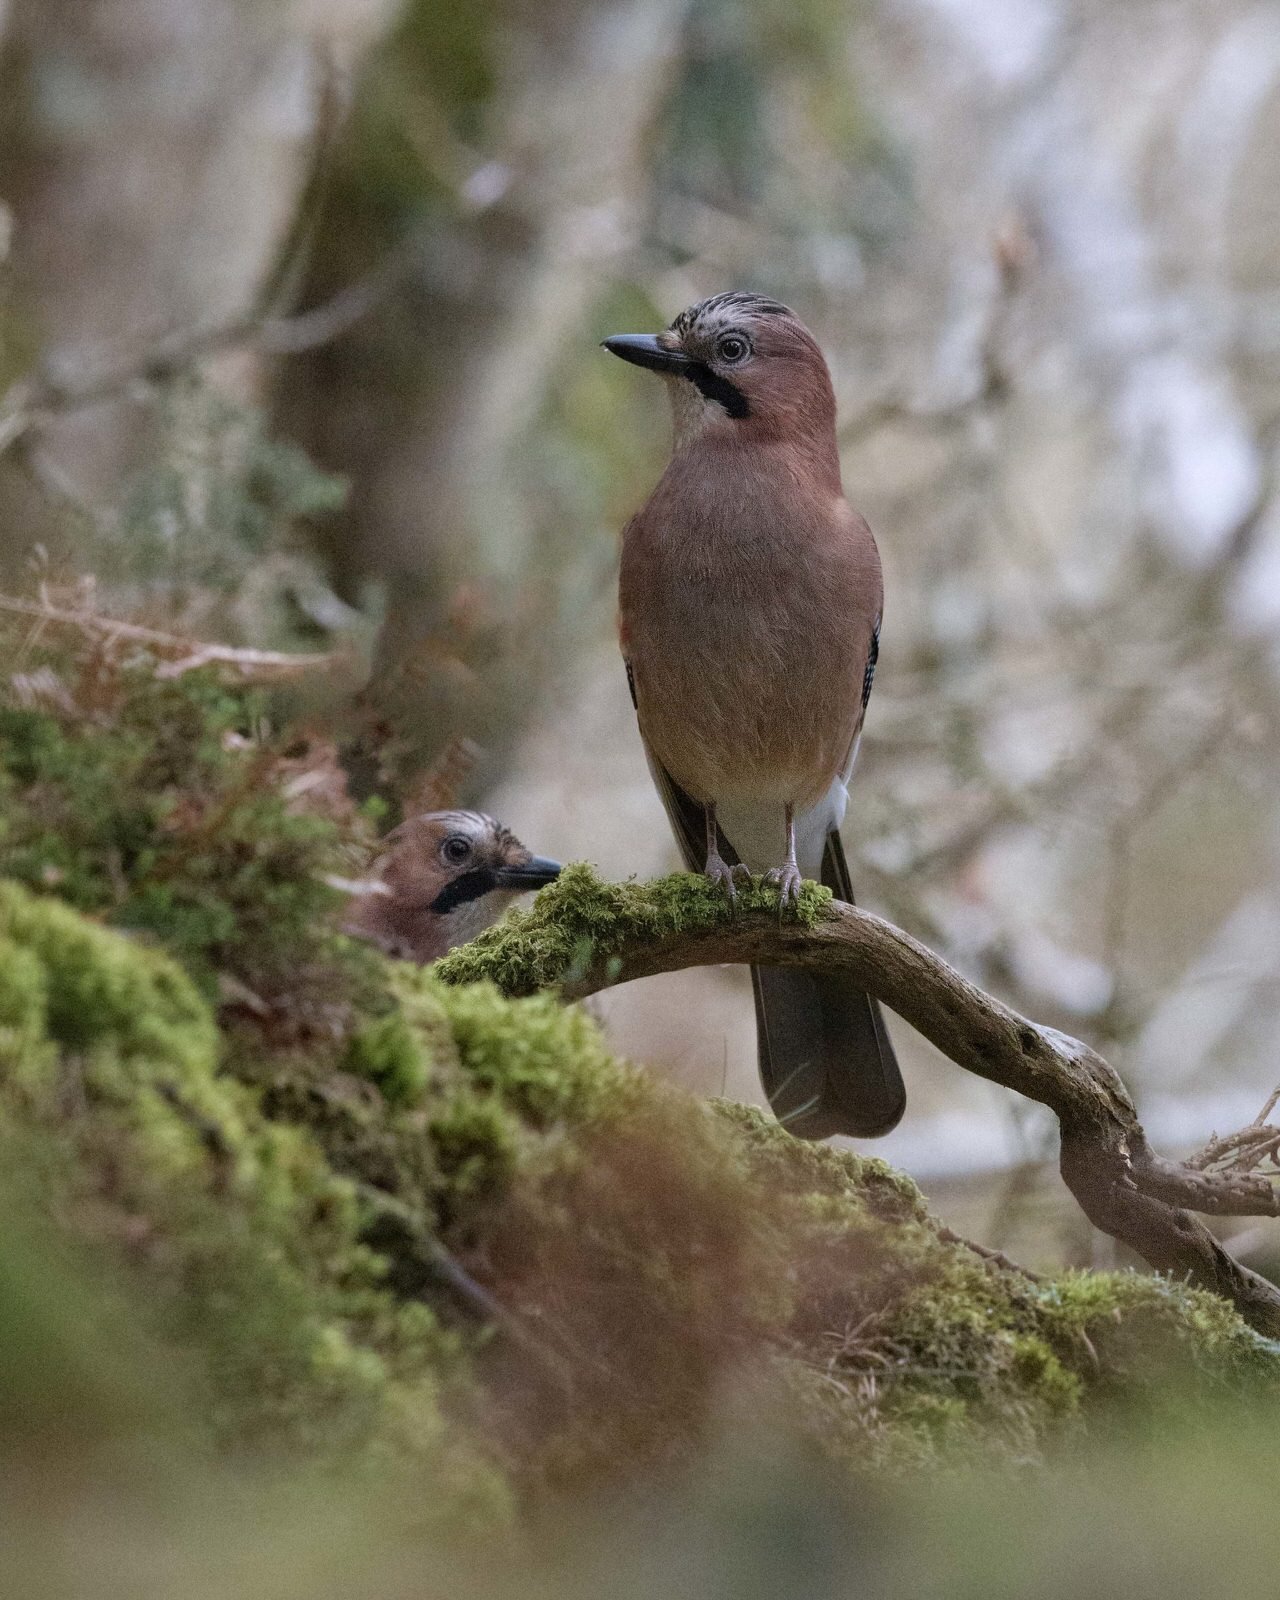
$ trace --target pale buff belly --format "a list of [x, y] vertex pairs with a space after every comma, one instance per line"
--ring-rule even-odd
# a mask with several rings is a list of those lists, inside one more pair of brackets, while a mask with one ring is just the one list
[[671, 607], [652, 627], [628, 628], [640, 726], [653, 754], [693, 798], [720, 804], [773, 803], [807, 809], [824, 796], [845, 762], [856, 723], [862, 677], [847, 644], [822, 640], [813, 628], [781, 626], [777, 611], [760, 595], [733, 607], [714, 605], [700, 614], [689, 603]]

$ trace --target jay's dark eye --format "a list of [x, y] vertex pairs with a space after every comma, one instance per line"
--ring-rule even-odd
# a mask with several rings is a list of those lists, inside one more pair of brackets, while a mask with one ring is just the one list
[[458, 865], [465, 861], [471, 853], [472, 846], [470, 840], [461, 835], [452, 835], [445, 839], [440, 848], [441, 857], [447, 864]]
[[720, 360], [726, 363], [731, 364], [739, 362], [748, 354], [749, 346], [745, 339], [736, 335], [727, 335], [717, 343], [717, 354]]

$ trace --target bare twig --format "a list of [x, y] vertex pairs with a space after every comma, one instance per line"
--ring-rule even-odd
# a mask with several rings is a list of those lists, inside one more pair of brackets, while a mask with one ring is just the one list
[[1280, 1128], [1267, 1122], [1280, 1099], [1280, 1088], [1276, 1088], [1269, 1097], [1252, 1124], [1234, 1133], [1223, 1136], [1214, 1135], [1202, 1150], [1187, 1165], [1202, 1171], [1214, 1169], [1220, 1172], [1257, 1173], [1267, 1161], [1280, 1170]]
[[145, 348], [76, 378], [59, 379], [48, 373], [16, 382], [0, 398], [0, 456], [18, 441], [63, 415], [111, 400], [140, 388], [147, 389], [207, 357], [241, 346], [253, 346], [267, 354], [294, 355], [333, 342], [377, 307], [403, 275], [418, 252], [415, 241], [408, 241], [365, 277], [343, 289], [319, 307], [289, 316], [266, 315], [256, 310], [213, 325], [184, 327], [159, 338]]
[[0, 456], [30, 432], [36, 432], [59, 415], [119, 397], [128, 391], [150, 386], [206, 357], [237, 346], [253, 345], [269, 354], [296, 354], [333, 341], [378, 306], [418, 253], [414, 241], [406, 241], [365, 277], [335, 294], [327, 303], [301, 314], [286, 314], [305, 274], [308, 255], [319, 224], [333, 166], [333, 158], [349, 102], [350, 86], [329, 50], [316, 46], [319, 89], [307, 177], [289, 229], [272, 268], [250, 305], [237, 315], [212, 325], [178, 328], [127, 355], [123, 360], [93, 371], [93, 364], [62, 357], [58, 364], [65, 372], [89, 370], [86, 376], [60, 378], [47, 369], [12, 385], [0, 398]]
[[356, 1186], [369, 1211], [368, 1238], [376, 1247], [387, 1251], [396, 1259], [404, 1290], [424, 1299], [432, 1281], [445, 1284], [480, 1321], [492, 1324], [547, 1367], [558, 1380], [572, 1385], [572, 1354], [556, 1348], [523, 1317], [508, 1309], [493, 1292], [479, 1282], [411, 1209], [386, 1192], [362, 1181]]
[[1039, 1275], [1014, 1261], [1001, 1251], [987, 1247], [958, 1234], [946, 1226], [939, 1226], [937, 1235], [942, 1241], [960, 1246], [970, 1251], [990, 1266], [1019, 1275], [1037, 1283], [1043, 1281]]
[[40, 624], [66, 625], [109, 642], [127, 641], [146, 645], [171, 657], [156, 668], [157, 678], [172, 679], [205, 665], [229, 666], [242, 676], [290, 676], [332, 666], [341, 658], [338, 652], [302, 654], [252, 649], [199, 641], [101, 615], [95, 611], [66, 609], [47, 602], [0, 595], [0, 612], [28, 617]]

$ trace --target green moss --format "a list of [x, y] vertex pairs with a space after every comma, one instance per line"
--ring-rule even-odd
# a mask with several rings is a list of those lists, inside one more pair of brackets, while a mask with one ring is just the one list
[[[109, 715], [9, 711], [0, 775], [6, 805], [0, 862], [23, 881], [0, 883], [0, 1135], [47, 1216], [101, 1260], [160, 1348], [181, 1352], [189, 1411], [221, 1444], [294, 1461], [391, 1463], [493, 1505], [506, 1495], [601, 1484], [704, 1451], [724, 1395], [748, 1384], [804, 1431], [836, 1477], [1044, 1459], [1058, 1439], [1100, 1429], [1109, 1418], [1276, 1393], [1280, 1354], [1216, 1298], [1138, 1274], [1067, 1274], [1042, 1282], [989, 1263], [940, 1230], [914, 1183], [879, 1160], [792, 1138], [759, 1110], [697, 1100], [614, 1058], [594, 1021], [552, 992], [586, 962], [607, 962], [624, 944], [721, 924], [732, 914], [719, 893], [697, 875], [611, 886], [574, 866], [532, 906], [429, 971], [386, 960], [333, 934], [322, 876], [359, 857], [364, 825], [349, 808], [308, 817], [292, 809], [289, 755], [254, 724], [262, 707], [193, 674], [164, 687], [138, 669], [109, 684]], [[776, 895], [759, 886], [743, 894], [740, 915], [777, 915]], [[807, 885], [798, 913], [811, 926], [825, 914], [826, 892]]]
[[1011, 1369], [1017, 1384], [1037, 1395], [1049, 1414], [1063, 1417], [1073, 1415], [1078, 1411], [1084, 1384], [1079, 1375], [1069, 1370], [1043, 1339], [1032, 1336], [1021, 1336], [1013, 1340]]
[[[481, 1199], [492, 1200], [506, 1191], [532, 1135], [568, 1124], [581, 1127], [614, 1098], [623, 1075], [591, 1019], [543, 994], [508, 1002], [490, 983], [456, 987], [441, 982], [434, 972], [396, 963], [387, 974], [395, 1009], [356, 1030], [346, 1051], [344, 1069], [377, 1084], [386, 1107], [364, 1117], [365, 1149], [358, 1138], [335, 1139], [331, 1113], [325, 1138], [332, 1157], [358, 1177], [395, 1190], [418, 1210], [425, 1222], [452, 1218]], [[371, 1123], [388, 1136], [370, 1146]], [[346, 1113], [348, 1136], [354, 1118]]]
[[[0, 875], [165, 946], [211, 1000], [228, 978], [265, 1003], [281, 1000], [303, 1026], [351, 1003], [371, 981], [368, 955], [333, 931], [340, 896], [323, 880], [348, 871], [369, 841], [360, 815], [302, 809], [290, 795], [299, 754], [288, 740], [272, 733], [267, 700], [254, 688], [227, 688], [210, 669], [163, 680], [145, 656], [124, 667], [95, 667], [55, 654], [31, 662], [60, 690], [42, 705], [6, 704], [0, 694]], [[323, 748], [309, 753], [314, 764], [324, 761]]]
[[731, 1125], [792, 1244], [796, 1292], [788, 1327], [793, 1337], [788, 1382], [800, 1397], [816, 1440], [849, 1465], [869, 1459], [896, 1470], [992, 1452], [1019, 1461], [1041, 1457], [1062, 1430], [1076, 1431], [1122, 1402], [1149, 1412], [1171, 1402], [1183, 1406], [1191, 1389], [1201, 1398], [1241, 1395], [1260, 1383], [1273, 1393], [1280, 1379], [1280, 1347], [1254, 1334], [1220, 1298], [1137, 1273], [1068, 1275], [1042, 1281], [996, 1266], [940, 1233], [913, 1184], [881, 1163], [833, 1148], [793, 1141], [759, 1112], [724, 1106], [720, 1114]]
[[868, 1157], [843, 1148], [793, 1138], [773, 1118], [758, 1108], [733, 1102], [715, 1101], [716, 1112], [733, 1127], [749, 1153], [762, 1186], [814, 1197], [834, 1196], [856, 1204], [886, 1222], [925, 1224], [928, 1220], [927, 1206], [915, 1182], [879, 1158]]
[[565, 1008], [545, 993], [510, 1002], [491, 983], [452, 988], [433, 975], [417, 979], [436, 991], [450, 1023], [464, 1076], [473, 1087], [491, 1092], [529, 1123], [543, 1128], [561, 1118], [579, 1124], [589, 1120], [619, 1087], [623, 1070], [611, 1058], [598, 1027], [582, 1010]]
[[[439, 962], [435, 970], [443, 981], [457, 985], [490, 980], [506, 995], [524, 995], [554, 987], [582, 972], [589, 962], [609, 957], [629, 944], [722, 926], [736, 916], [758, 913], [779, 914], [778, 892], [760, 882], [739, 892], [737, 909], [730, 909], [724, 894], [700, 874], [680, 873], [645, 883], [606, 884], [584, 863], [566, 866], [558, 880], [540, 893], [531, 909], [512, 912], [502, 923]], [[814, 927], [822, 918], [831, 898], [829, 889], [806, 882], [793, 916], [805, 926]]]
[[0, 935], [0, 1060], [12, 1071], [39, 1055], [44, 1039], [44, 1028], [48, 1007], [47, 983], [44, 966], [36, 956], [7, 935]]
[[441, 983], [435, 972], [401, 966], [392, 977], [402, 1020], [412, 1018], [415, 1032], [434, 1034], [436, 1069], [428, 1098], [430, 1139], [437, 1172], [435, 1198], [441, 1220], [451, 1219], [482, 1200], [492, 1201], [507, 1191], [518, 1169], [521, 1152], [533, 1149], [533, 1136], [566, 1126], [584, 1126], [616, 1097], [625, 1072], [610, 1057], [597, 1027], [580, 1011], [563, 1008], [546, 994], [509, 1002], [490, 983], [456, 987]]
[[13, 884], [0, 883], [0, 934], [24, 954], [32, 1004], [37, 996], [49, 1039], [65, 1051], [93, 1050], [109, 1039], [112, 1056], [126, 1062], [164, 1061], [179, 1073], [208, 1075], [218, 1040], [212, 1017], [191, 983], [171, 959], [113, 937], [57, 902], [37, 900]]
[[1251, 1330], [1228, 1303], [1212, 1293], [1144, 1274], [1068, 1272], [1043, 1285], [1038, 1297], [1046, 1338], [1061, 1355], [1080, 1366], [1083, 1347], [1097, 1397], [1141, 1394], [1152, 1402], [1175, 1394], [1180, 1405], [1188, 1399], [1176, 1379], [1190, 1374], [1202, 1398], [1240, 1392], [1255, 1382], [1274, 1383], [1280, 1344]]
[[446, 1222], [474, 1203], [497, 1200], [508, 1191], [518, 1169], [521, 1142], [519, 1121], [496, 1097], [481, 1097], [466, 1090], [447, 1096], [431, 1118], [428, 1128], [441, 1180], [440, 1204], [442, 1219]]
[[344, 1061], [345, 1069], [377, 1084], [389, 1104], [402, 1106], [417, 1103], [426, 1089], [430, 1068], [430, 1059], [420, 1034], [409, 1022], [403, 1011], [397, 1008], [357, 1029], [349, 1040]]
[[[6, 1125], [45, 1136], [55, 1156], [51, 1209], [121, 1254], [121, 1271], [143, 1274], [162, 1335], [195, 1354], [205, 1396], [199, 1408], [220, 1438], [254, 1447], [437, 1463], [462, 1450], [463, 1476], [497, 1490], [446, 1420], [451, 1392], [501, 1394], [506, 1471], [522, 1488], [592, 1484], [698, 1448], [733, 1373], [766, 1370], [793, 1417], [840, 1472], [917, 1470], [986, 1455], [1027, 1462], [1116, 1402], [1149, 1410], [1170, 1394], [1242, 1394], [1277, 1386], [1280, 1354], [1216, 1299], [1139, 1275], [1069, 1275], [1042, 1283], [991, 1265], [940, 1233], [914, 1184], [876, 1159], [792, 1139], [760, 1111], [702, 1103], [613, 1059], [593, 1021], [545, 994], [507, 1000], [493, 984], [453, 985], [434, 972], [387, 963], [377, 1007], [354, 1028], [342, 1059], [302, 1048], [229, 1056], [237, 1076], [219, 1070], [219, 1039], [207, 1004], [177, 965], [53, 902], [8, 885], [0, 891], [0, 1057]], [[486, 1300], [458, 1287], [479, 1280]]]
[[[264, 1118], [254, 1093], [217, 1072], [218, 1038], [212, 1015], [191, 981], [169, 958], [92, 924], [70, 908], [0, 883], [0, 1018], [0, 1135], [43, 1153], [36, 1162], [46, 1209], [115, 1257], [121, 1274], [145, 1278], [146, 1318], [154, 1333], [185, 1351], [194, 1366], [204, 1422], [224, 1442], [280, 1453], [398, 1452], [407, 1459], [429, 1459], [443, 1448], [439, 1397], [456, 1359], [438, 1321], [423, 1305], [406, 1303], [386, 1284], [387, 1264], [364, 1240], [365, 1212], [355, 1185], [337, 1171], [307, 1128]], [[423, 1429], [420, 1439], [404, 1434], [400, 1419], [408, 1406]]]

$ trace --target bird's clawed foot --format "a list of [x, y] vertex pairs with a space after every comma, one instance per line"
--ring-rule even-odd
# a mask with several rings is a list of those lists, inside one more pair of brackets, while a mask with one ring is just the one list
[[736, 905], [738, 887], [750, 887], [752, 881], [750, 871], [739, 862], [730, 867], [717, 851], [712, 851], [707, 858], [705, 866], [705, 875], [712, 883], [722, 889], [731, 905]]
[[803, 879], [795, 861], [788, 861], [785, 865], [769, 870], [764, 876], [763, 882], [777, 889], [780, 901], [780, 910], [793, 910], [798, 903]]

